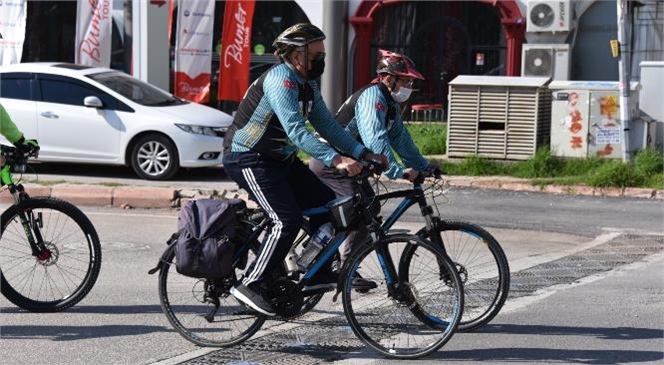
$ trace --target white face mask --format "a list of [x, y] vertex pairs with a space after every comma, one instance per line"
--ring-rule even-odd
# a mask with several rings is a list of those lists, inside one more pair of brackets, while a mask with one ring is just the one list
[[410, 96], [413, 90], [412, 89], [401, 86], [398, 92], [391, 92], [391, 95], [394, 100], [399, 103], [402, 103], [409, 99]]

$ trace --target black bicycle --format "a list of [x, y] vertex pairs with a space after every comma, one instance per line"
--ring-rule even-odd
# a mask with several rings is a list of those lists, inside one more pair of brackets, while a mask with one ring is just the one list
[[21, 184], [14, 181], [12, 173], [25, 172], [28, 158], [36, 155], [37, 151], [23, 151], [16, 148], [2, 145], [0, 152], [5, 162], [0, 171], [2, 186], [8, 189], [15, 202], [0, 215], [2, 220], [0, 246], [0, 292], [11, 302], [20, 307], [33, 312], [56, 312], [64, 310], [78, 303], [90, 292], [98, 277], [101, 267], [101, 247], [97, 233], [93, 225], [84, 213], [75, 206], [63, 200], [51, 197], [30, 197]]
[[[365, 222], [371, 233], [368, 239], [356, 250], [341, 270], [337, 295], [341, 293], [344, 312], [352, 330], [365, 344], [386, 357], [401, 359], [419, 358], [438, 350], [452, 337], [461, 318], [463, 307], [463, 287], [455, 266], [442, 252], [440, 248], [419, 236], [410, 234], [386, 234], [371, 210], [372, 198], [360, 189], [357, 195], [335, 200], [328, 205], [306, 211], [304, 215], [331, 214], [337, 232], [315, 257], [312, 262], [294, 273], [289, 271], [286, 263], [273, 273], [268, 294], [280, 320], [287, 320], [302, 313], [306, 297], [321, 295], [321, 291], [304, 289], [322, 268], [329, 266], [348, 233], [356, 228], [350, 222]], [[220, 347], [236, 345], [248, 339], [260, 330], [267, 317], [244, 305], [230, 294], [230, 288], [242, 278], [249, 256], [259, 247], [261, 235], [270, 226], [271, 220], [255, 210], [247, 209], [238, 213], [238, 233], [232, 240], [236, 245], [234, 256], [235, 274], [223, 280], [188, 277], [178, 274], [175, 268], [175, 243], [171, 243], [164, 252], [157, 266], [149, 273], [159, 272], [159, 295], [162, 308], [169, 321], [184, 338], [198, 345]], [[419, 251], [409, 261], [408, 280], [398, 271], [397, 264], [404, 250], [411, 245], [416, 245]], [[359, 184], [375, 174], [377, 165], [369, 163], [354, 181]], [[359, 276], [377, 284], [368, 290], [358, 290], [353, 287], [353, 279]]]
[[[442, 249], [453, 262], [462, 280], [464, 289], [464, 307], [463, 316], [457, 330], [463, 332], [472, 331], [491, 321], [501, 310], [508, 296], [510, 281], [510, 271], [508, 262], [504, 252], [497, 240], [488, 232], [477, 224], [459, 220], [442, 219], [436, 199], [444, 199], [442, 177], [439, 170], [428, 170], [422, 172], [414, 182], [412, 188], [377, 194], [376, 200], [383, 202], [389, 199], [402, 198], [401, 202], [383, 223], [383, 229], [389, 231], [394, 225], [411, 206], [417, 204], [425, 222], [425, 226], [418, 231], [417, 235], [430, 241]], [[408, 272], [412, 261], [417, 258], [419, 246], [410, 244], [403, 253], [399, 267], [400, 275], [407, 280], [412, 273]], [[422, 186], [426, 178], [433, 178], [431, 184], [426, 189]]]

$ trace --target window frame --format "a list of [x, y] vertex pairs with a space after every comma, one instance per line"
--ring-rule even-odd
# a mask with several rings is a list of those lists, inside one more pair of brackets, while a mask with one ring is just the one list
[[20, 80], [28, 80], [29, 91], [28, 93], [29, 95], [27, 99], [22, 98], [8, 97], [1, 94], [1, 88], [0, 91], [0, 97], [9, 99], [13, 100], [32, 101], [37, 101], [35, 93], [36, 91], [35, 83], [36, 76], [34, 73], [26, 72], [8, 72], [6, 73], [0, 73], [0, 88], [3, 80], [19, 79]]

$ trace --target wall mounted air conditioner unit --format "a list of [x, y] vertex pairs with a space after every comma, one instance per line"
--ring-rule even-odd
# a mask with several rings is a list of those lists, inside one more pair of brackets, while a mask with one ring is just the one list
[[569, 69], [570, 59], [569, 44], [523, 44], [522, 57], [522, 76], [535, 77], [549, 77], [554, 80], [569, 80]]
[[563, 32], [570, 31], [574, 26], [573, 22], [574, 18], [572, 13], [571, 0], [548, 1], [532, 0], [527, 0], [527, 15], [526, 32]]

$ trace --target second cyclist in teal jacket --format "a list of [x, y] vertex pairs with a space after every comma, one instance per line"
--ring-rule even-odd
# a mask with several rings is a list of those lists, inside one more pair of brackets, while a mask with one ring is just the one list
[[[429, 167], [429, 163], [421, 154], [404, 125], [401, 115], [400, 104], [408, 100], [412, 91], [413, 84], [416, 79], [423, 80], [423, 76], [416, 69], [411, 59], [404, 55], [380, 49], [377, 70], [378, 77], [368, 85], [355, 92], [340, 108], [336, 116], [339, 123], [368, 148], [376, 153], [385, 155], [389, 161], [389, 168], [384, 174], [392, 179], [405, 177], [413, 181], [418, 175], [419, 171], [423, 171]], [[350, 180], [337, 174], [318, 159], [310, 159], [310, 168], [339, 196], [352, 195], [354, 191]], [[354, 238], [347, 240], [352, 243], [342, 246], [341, 264], [349, 257], [354, 243], [360, 241], [364, 235], [362, 228]], [[405, 166], [397, 162], [397, 154]], [[372, 286], [368, 283], [363, 283], [367, 287]]]

